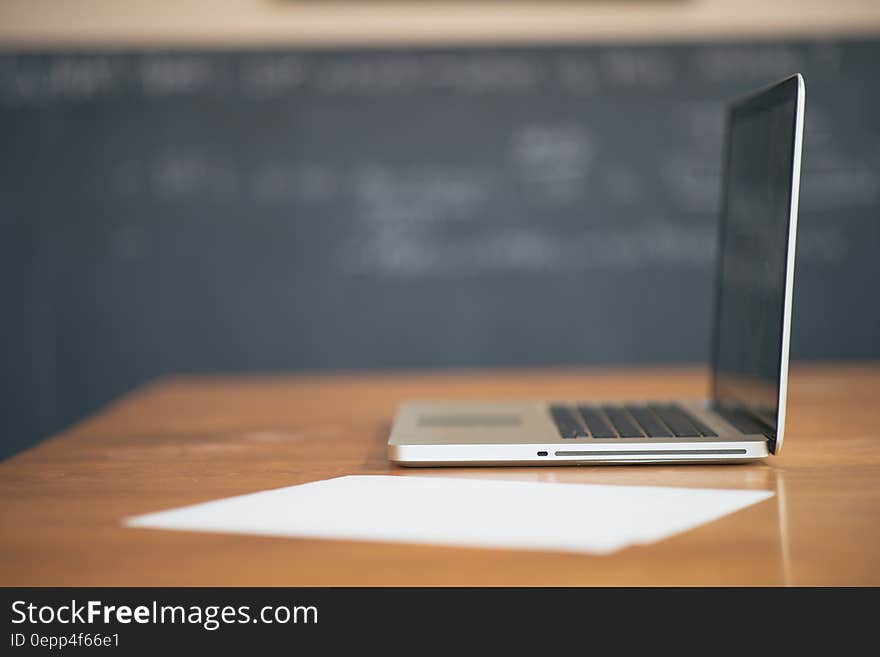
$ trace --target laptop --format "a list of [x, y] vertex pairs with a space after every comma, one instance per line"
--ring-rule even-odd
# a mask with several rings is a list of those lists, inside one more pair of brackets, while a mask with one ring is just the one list
[[802, 75], [796, 74], [731, 104], [727, 113], [713, 336], [711, 344], [711, 398], [707, 400], [608, 401], [574, 400], [519, 402], [406, 402], [399, 407], [388, 442], [389, 459], [404, 466], [750, 462], [779, 453], [784, 439], [791, 316], [805, 89]]

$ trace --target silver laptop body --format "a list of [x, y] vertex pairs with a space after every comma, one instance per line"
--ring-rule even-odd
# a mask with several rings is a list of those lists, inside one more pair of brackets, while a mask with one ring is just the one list
[[406, 402], [399, 407], [388, 443], [389, 459], [404, 466], [493, 465], [550, 465], [604, 463], [679, 463], [748, 462], [780, 452], [784, 435], [805, 88], [802, 76], [798, 73], [731, 104], [727, 119], [711, 365], [711, 399], [702, 401], [620, 401], [572, 400], [521, 402]]

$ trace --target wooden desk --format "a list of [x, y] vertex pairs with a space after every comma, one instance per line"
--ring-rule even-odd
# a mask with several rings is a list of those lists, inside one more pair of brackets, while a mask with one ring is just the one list
[[[578, 370], [168, 379], [137, 391], [72, 429], [0, 465], [2, 536], [0, 543], [0, 585], [772, 585], [880, 585], [880, 365], [866, 366], [803, 366], [795, 368], [791, 387], [790, 426], [783, 453], [760, 464], [723, 466], [614, 466], [542, 468], [403, 470], [387, 463], [384, 446], [396, 403], [407, 397], [460, 399], [646, 396], [703, 396], [706, 372], [694, 369]], [[119, 521], [126, 516], [270, 488], [355, 473], [474, 476], [562, 482], [768, 489], [778, 493], [774, 498], [665, 541], [601, 556], [217, 535], [124, 528]]]

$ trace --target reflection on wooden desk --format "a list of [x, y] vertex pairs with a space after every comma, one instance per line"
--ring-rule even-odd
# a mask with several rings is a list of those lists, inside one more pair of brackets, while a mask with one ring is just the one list
[[879, 584], [880, 576], [880, 380], [879, 365], [813, 366], [796, 366], [790, 393], [790, 435], [782, 454], [755, 465], [700, 466], [608, 466], [548, 468], [489, 468], [425, 470], [417, 476], [455, 476], [539, 481], [774, 490], [775, 498], [662, 542], [601, 556], [274, 538], [127, 529], [120, 522], [123, 517], [229, 496], [349, 474], [399, 474], [384, 456], [387, 433], [396, 405], [404, 398], [473, 399], [700, 397], [706, 389], [703, 369], [564, 370], [168, 379], [144, 388], [57, 437], [0, 464], [0, 490], [3, 496], [0, 585], [738, 585]]

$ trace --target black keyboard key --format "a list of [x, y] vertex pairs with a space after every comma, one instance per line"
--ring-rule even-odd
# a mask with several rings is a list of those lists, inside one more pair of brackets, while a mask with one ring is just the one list
[[688, 419], [700, 432], [704, 437], [717, 437], [718, 434], [707, 426], [692, 414], [685, 411], [681, 408], [681, 412], [686, 415]]
[[605, 418], [597, 409], [586, 406], [579, 406], [578, 410], [592, 437], [597, 438], [616, 438], [617, 434], [609, 423]]
[[644, 435], [635, 422], [626, 411], [619, 407], [602, 407], [602, 409], [613, 424], [621, 438], [638, 438]]
[[669, 405], [651, 405], [651, 410], [666, 424], [676, 437], [700, 437], [702, 432], [695, 426], [694, 426], [682, 410], [675, 406]]
[[626, 408], [648, 437], [672, 437], [672, 433], [666, 425], [661, 422], [651, 409], [645, 406], [628, 406]]
[[767, 435], [769, 428], [740, 411], [718, 407], [713, 409], [716, 413], [722, 417], [733, 426], [744, 434], [757, 435]]
[[550, 411], [562, 439], [570, 439], [587, 437], [586, 431], [571, 410], [562, 406], [551, 406]]

